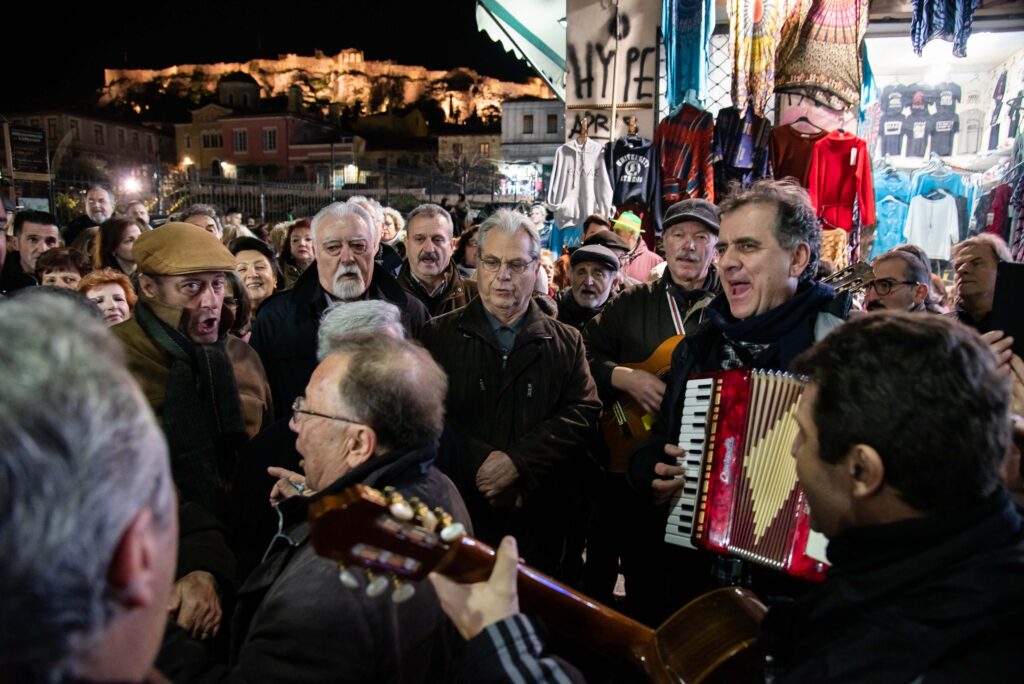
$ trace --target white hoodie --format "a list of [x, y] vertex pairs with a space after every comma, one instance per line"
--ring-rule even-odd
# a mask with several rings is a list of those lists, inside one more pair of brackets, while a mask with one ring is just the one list
[[589, 138], [582, 146], [576, 138], [564, 144], [557, 150], [550, 180], [547, 201], [553, 212], [557, 227], [580, 226], [585, 218], [592, 213], [611, 214], [612, 204], [612, 188], [604, 162], [603, 145]]

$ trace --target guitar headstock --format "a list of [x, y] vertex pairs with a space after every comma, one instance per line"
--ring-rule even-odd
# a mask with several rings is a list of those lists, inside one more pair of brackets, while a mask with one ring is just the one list
[[362, 585], [348, 567], [363, 567], [369, 579], [365, 590], [369, 596], [380, 596], [393, 584], [392, 598], [396, 602], [407, 600], [415, 591], [408, 582], [421, 581], [433, 570], [444, 564], [465, 533], [462, 523], [454, 522], [449, 514], [438, 508], [432, 509], [417, 499], [406, 500], [400, 493], [390, 488], [380, 491], [360, 483], [338, 494], [322, 496], [310, 503], [311, 540], [318, 555], [332, 559], [339, 564], [339, 579], [349, 589], [357, 589]]

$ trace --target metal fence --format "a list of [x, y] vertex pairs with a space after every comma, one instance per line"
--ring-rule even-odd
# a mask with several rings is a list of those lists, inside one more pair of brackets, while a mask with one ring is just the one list
[[[333, 185], [328, 182], [278, 182], [217, 177], [203, 177], [182, 173], [136, 180], [137, 186], [129, 190], [114, 186], [120, 209], [130, 200], [141, 199], [152, 215], [167, 216], [198, 203], [210, 204], [222, 211], [234, 208], [261, 221], [275, 222], [291, 217], [310, 216], [328, 203], [355, 195], [366, 195], [406, 213], [422, 202], [440, 202], [444, 197], [453, 203], [459, 194], [465, 193], [471, 207], [478, 208], [490, 203], [513, 203], [534, 201], [534, 194], [513, 194], [506, 192], [507, 182], [494, 168], [484, 167], [444, 172], [433, 169], [376, 169], [361, 176], [364, 182]], [[57, 178], [52, 181], [54, 209], [59, 221], [65, 223], [84, 212], [84, 196], [89, 186], [98, 183], [111, 187], [107, 178]]]

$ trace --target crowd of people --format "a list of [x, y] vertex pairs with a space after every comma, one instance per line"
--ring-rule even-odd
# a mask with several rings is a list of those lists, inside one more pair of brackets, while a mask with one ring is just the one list
[[[360, 195], [277, 225], [242, 226], [239, 211], [194, 204], [155, 228], [142, 201], [123, 205], [104, 187], [89, 188], [82, 216], [63, 226], [46, 211], [18, 210], [0, 242], [0, 445], [0, 576], [5, 592], [0, 642], [0, 681], [131, 682], [190, 681], [515, 682], [616, 681], [615, 670], [549, 654], [532, 618], [518, 614], [516, 559], [652, 627], [715, 586], [745, 585], [770, 606], [758, 641], [768, 681], [1000, 681], [1021, 671], [1024, 597], [1024, 483], [1020, 455], [1024, 432], [1024, 364], [992, 317], [999, 263], [1011, 261], [1006, 244], [987, 234], [956, 245], [952, 293], [934, 283], [926, 253], [905, 247], [877, 256], [862, 294], [821, 283], [820, 227], [805, 190], [787, 181], [759, 181], [719, 202], [686, 199], [665, 210], [658, 254], [648, 250], [635, 216], [588, 216], [577, 249], [544, 251], [546, 208], [501, 209], [476, 221], [463, 198], [453, 206], [423, 204], [405, 214]], [[665, 544], [666, 506], [685, 484], [678, 434], [687, 382], [693, 375], [738, 368], [798, 373], [806, 379], [792, 451], [815, 529], [830, 538], [828, 578], [816, 586], [742, 560]], [[436, 575], [405, 592], [358, 568], [343, 568], [314, 552], [307, 515], [312, 502], [360, 483], [442, 508], [464, 530], [499, 550], [490, 581], [465, 586]], [[650, 437], [630, 452], [624, 472], [612, 472], [598, 417], [619, 395], [633, 398], [652, 418]], [[636, 368], [674, 335], [681, 337], [664, 377]]]

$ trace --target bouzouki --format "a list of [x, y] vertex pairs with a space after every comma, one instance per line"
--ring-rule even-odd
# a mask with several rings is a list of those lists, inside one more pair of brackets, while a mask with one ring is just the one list
[[[659, 684], [763, 681], [761, 657], [754, 645], [765, 608], [749, 591], [735, 587], [715, 590], [687, 604], [655, 631], [570, 589], [520, 562], [518, 569], [518, 589], [522, 611], [541, 615], [550, 628], [631, 667], [649, 681]], [[413, 584], [435, 571], [464, 584], [488, 579], [494, 564], [494, 550], [469, 536], [443, 512], [415, 500], [405, 501], [394, 491], [384, 493], [360, 484], [337, 494], [322, 496], [310, 502], [311, 540], [318, 554], [339, 563], [341, 582], [354, 590], [360, 587], [348, 568], [362, 567], [369, 578], [366, 593], [378, 596], [394, 586], [392, 597], [397, 603], [413, 594]]]
[[[647, 441], [656, 416], [648, 412], [631, 396], [625, 392], [621, 392], [605, 409], [600, 418], [599, 425], [601, 434], [607, 446], [609, 455], [608, 470], [614, 473], [620, 473], [625, 471], [629, 455], [636, 446]], [[619, 364], [627, 368], [646, 371], [661, 379], [670, 371], [673, 350], [683, 339], [684, 335], [675, 335], [662, 342], [647, 360], [634, 364]]]

